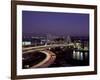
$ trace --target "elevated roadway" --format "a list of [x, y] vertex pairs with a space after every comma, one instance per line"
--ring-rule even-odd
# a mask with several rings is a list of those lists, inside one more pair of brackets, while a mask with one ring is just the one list
[[50, 48], [59, 47], [71, 46], [75, 46], [72, 44], [51, 44], [53, 45], [48, 45], [38, 46], [25, 48], [22, 49], [23, 53], [23, 54], [31, 51], [36, 51], [37, 50], [38, 51], [45, 50]]
[[38, 67], [42, 68], [47, 67], [53, 63], [54, 63], [55, 59], [56, 59], [56, 55], [52, 52], [47, 50], [43, 51], [40, 51], [40, 52], [45, 54], [46, 56], [46, 58], [39, 63], [37, 64], [32, 66], [31, 68], [40, 68]]

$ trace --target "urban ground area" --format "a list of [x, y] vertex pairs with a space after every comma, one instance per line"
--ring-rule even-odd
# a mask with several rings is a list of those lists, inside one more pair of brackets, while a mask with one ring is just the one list
[[23, 57], [22, 59], [23, 65], [22, 67], [25, 69], [30, 68], [44, 68], [49, 67], [47, 68], [52, 67], [63, 67], [80, 66], [85, 66], [89, 65], [89, 39], [88, 37], [78, 36], [62, 36], [63, 37], [59, 36], [54, 36], [50, 34], [49, 34], [45, 36], [24, 36], [23, 38], [22, 47], [23, 45], [22, 51], [23, 49], [22, 53]]

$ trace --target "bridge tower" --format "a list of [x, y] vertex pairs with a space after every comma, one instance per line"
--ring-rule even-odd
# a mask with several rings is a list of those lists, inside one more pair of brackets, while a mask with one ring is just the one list
[[67, 44], [71, 43], [71, 37], [68, 35], [66, 40]]

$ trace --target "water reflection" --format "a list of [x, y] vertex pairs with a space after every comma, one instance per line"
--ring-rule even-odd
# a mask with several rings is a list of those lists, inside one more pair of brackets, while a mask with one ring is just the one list
[[80, 60], [83, 60], [83, 52], [81, 52], [80, 55]]
[[73, 59], [76, 59], [76, 53], [74, 49], [73, 52]]
[[88, 58], [88, 52], [86, 51], [77, 51], [73, 50], [73, 59], [79, 60], [83, 60]]

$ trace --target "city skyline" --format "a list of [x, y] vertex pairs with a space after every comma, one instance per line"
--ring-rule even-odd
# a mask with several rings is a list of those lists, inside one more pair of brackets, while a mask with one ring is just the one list
[[23, 36], [28, 33], [39, 34], [47, 34], [60, 35], [64, 35], [79, 36], [89, 36], [89, 14], [72, 13], [63, 13], [49, 12], [45, 12], [29, 11], [23, 11], [22, 14], [22, 25], [23, 23], [22, 28]]

